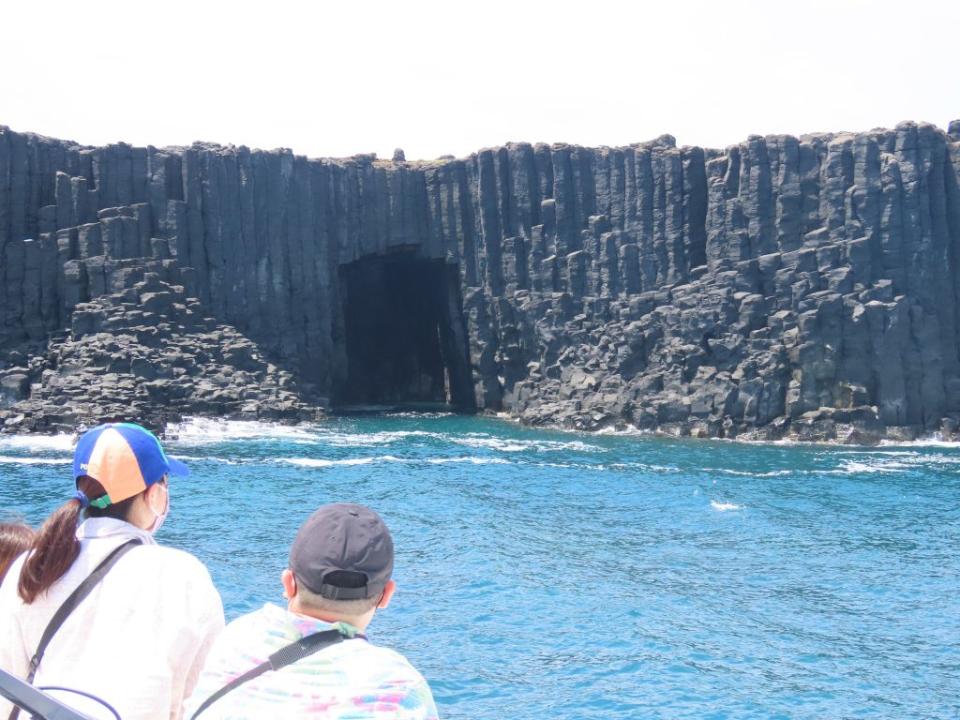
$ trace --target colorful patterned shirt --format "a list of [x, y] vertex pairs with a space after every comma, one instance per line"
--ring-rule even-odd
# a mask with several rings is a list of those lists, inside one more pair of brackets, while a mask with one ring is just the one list
[[[270, 671], [244, 684], [215, 702], [200, 716], [200, 720], [236, 720], [252, 718], [322, 718], [334, 720], [370, 720], [388, 718], [400, 720], [435, 720], [438, 716], [431, 692], [425, 680], [403, 656], [389, 649], [376, 646], [361, 638], [353, 638], [333, 645], [277, 671]], [[236, 619], [226, 627], [211, 652], [197, 686], [186, 707], [185, 717], [189, 718], [204, 700], [238, 676], [265, 661], [269, 655], [305, 636], [338, 627], [348, 636], [356, 635], [358, 631], [346, 623], [333, 624], [296, 614], [268, 602], [263, 608]]]

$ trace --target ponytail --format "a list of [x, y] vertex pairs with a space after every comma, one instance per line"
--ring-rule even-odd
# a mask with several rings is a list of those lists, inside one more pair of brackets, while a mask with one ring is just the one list
[[[47, 591], [70, 569], [80, 552], [80, 543], [75, 536], [83, 506], [78, 498], [72, 498], [53, 513], [39, 529], [20, 573], [18, 591], [23, 603], [30, 604]], [[86, 509], [86, 517], [111, 517], [124, 520], [137, 495], [102, 509], [91, 506]], [[89, 498], [98, 498], [106, 494], [101, 484], [89, 476], [82, 476], [77, 479], [77, 488]]]
[[79, 554], [80, 544], [75, 535], [82, 506], [78, 499], [71, 499], [57, 510], [47, 519], [39, 530], [32, 546], [32, 551], [25, 561], [21, 570], [18, 589], [20, 597], [28, 605], [64, 575]]

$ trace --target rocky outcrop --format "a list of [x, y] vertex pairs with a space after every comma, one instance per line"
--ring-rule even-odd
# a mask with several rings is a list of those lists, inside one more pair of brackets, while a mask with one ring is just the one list
[[[944, 132], [926, 123], [856, 134], [758, 137], [722, 151], [677, 146], [670, 136], [620, 149], [514, 144], [459, 159], [407, 163], [401, 150], [388, 162], [364, 155], [342, 160], [309, 160], [285, 150], [266, 152], [199, 144], [186, 148], [87, 147], [0, 129], [0, 349], [0, 392], [8, 404], [34, 403], [31, 417], [88, 418], [101, 411], [43, 410], [63, 372], [55, 357], [75, 345], [90, 302], [131, 303], [147, 271], [182, 291], [174, 305], [193, 308], [255, 345], [270, 376], [273, 390], [246, 402], [239, 390], [218, 406], [194, 383], [177, 402], [178, 411], [237, 414], [262, 405], [267, 416], [300, 417], [340, 393], [351, 367], [352, 312], [346, 312], [348, 267], [370, 258], [413, 257], [448, 269], [453, 282], [429, 297], [445, 305], [439, 345], [447, 375], [472, 377], [473, 398], [455, 403], [462, 408], [509, 412], [528, 422], [587, 428], [627, 424], [679, 434], [864, 440], [956, 429], [960, 418], [960, 122]], [[141, 377], [132, 381], [138, 413], [161, 412], [171, 398], [150, 395]], [[131, 306], [105, 329], [116, 338], [144, 325]], [[0, 419], [18, 428], [28, 415], [7, 407]], [[223, 358], [203, 355], [213, 375], [225, 376]], [[102, 388], [101, 403], [113, 403], [113, 389]], [[170, 343], [185, 332], [171, 321]], [[437, 388], [436, 378], [409, 386]]]
[[46, 345], [7, 353], [7, 362], [30, 361], [3, 372], [5, 430], [21, 432], [69, 432], [86, 423], [133, 418], [158, 430], [190, 413], [251, 419], [290, 420], [318, 419], [317, 411], [301, 399], [310, 393], [298, 386], [291, 374], [266, 361], [255, 344], [232, 327], [206, 314], [198, 300], [187, 296], [184, 287], [163, 282], [156, 273], [148, 272], [124, 291], [105, 294], [74, 307], [67, 333], [52, 337]]

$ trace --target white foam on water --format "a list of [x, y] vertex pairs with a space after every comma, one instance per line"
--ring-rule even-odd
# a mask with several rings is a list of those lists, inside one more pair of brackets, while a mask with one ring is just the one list
[[721, 468], [705, 468], [703, 472], [707, 473], [716, 472], [729, 475], [749, 477], [775, 477], [791, 475], [796, 473], [796, 471], [785, 469], [761, 472], [751, 471], [743, 471]]
[[364, 465], [382, 462], [405, 462], [403, 459], [387, 455], [385, 456], [358, 458], [350, 458], [334, 460], [315, 458], [284, 458], [280, 460], [286, 463], [304, 467], [316, 467], [353, 466]]
[[238, 465], [242, 462], [238, 460], [214, 456], [200, 456], [168, 453], [169, 457], [189, 463], [190, 462], [208, 462], [232, 465]]
[[32, 457], [10, 456], [0, 456], [0, 464], [10, 464], [31, 465], [35, 464], [54, 465], [68, 465], [72, 463], [71, 458], [46, 458]]
[[487, 449], [504, 452], [547, 451], [570, 450], [582, 452], [602, 451], [604, 449], [578, 440], [570, 441], [505, 439], [479, 433], [468, 433], [464, 435], [449, 434], [422, 430], [410, 430], [408, 431], [384, 431], [366, 434], [337, 432], [319, 433], [318, 438], [334, 446], [375, 446], [386, 445], [407, 440], [411, 438], [421, 438], [456, 444], [472, 448]]
[[934, 433], [931, 435], [911, 441], [901, 441], [886, 439], [880, 441], [879, 445], [882, 447], [937, 447], [949, 449], [960, 449], [960, 442], [943, 440], [941, 433]]
[[915, 464], [919, 465], [926, 464], [955, 465], [960, 464], [960, 456], [954, 455], [920, 455], [910, 464]]
[[314, 427], [303, 425], [294, 426], [254, 421], [224, 420], [205, 418], [188, 418], [182, 422], [168, 424], [166, 434], [175, 439], [176, 443], [191, 445], [220, 443], [243, 439], [277, 439], [295, 443], [316, 443], [319, 439]]
[[859, 474], [882, 473], [895, 473], [910, 467], [907, 463], [896, 461], [885, 462], [881, 460], [877, 462], [865, 462], [845, 460], [841, 462], [841, 467], [834, 471], [841, 474]]
[[[413, 440], [430, 440], [442, 444], [452, 444], [504, 453], [571, 451], [578, 452], [603, 452], [604, 448], [581, 441], [503, 439], [483, 433], [469, 433], [462, 435], [424, 430], [402, 430], [365, 433], [353, 432], [316, 425], [293, 426], [262, 422], [190, 418], [182, 422], [169, 425], [166, 433], [174, 438], [174, 445], [190, 446], [207, 445], [238, 440], [257, 439], [280, 440], [295, 444], [327, 445], [333, 447], [384, 447]], [[213, 459], [187, 455], [193, 460]]]
[[489, 458], [470, 456], [465, 456], [461, 457], [431, 458], [426, 461], [431, 464], [442, 464], [465, 463], [477, 465], [498, 464], [514, 464], [510, 461], [502, 458]]
[[575, 469], [598, 470], [604, 469], [604, 466], [600, 465], [593, 465], [574, 463], [541, 462], [527, 463], [523, 463], [521, 460], [521, 464], [528, 464], [537, 467], [542, 467], [562, 469]]
[[553, 462], [545, 461], [538, 461], [532, 462], [519, 459], [518, 463], [538, 467], [606, 472], [611, 471], [633, 471], [647, 473], [663, 473], [672, 474], [680, 472], [679, 468], [668, 466], [662, 466], [636, 462], [620, 463]]
[[58, 434], [56, 435], [18, 435], [0, 436], [0, 449], [33, 452], [42, 452], [57, 451], [72, 452], [75, 445], [74, 436], [70, 434]]
[[[857, 472], [882, 472], [887, 473], [927, 466], [951, 466], [960, 465], [960, 455], [929, 454], [910, 452], [905, 453], [878, 453], [859, 461], [843, 461], [840, 471], [845, 474], [851, 474]], [[885, 455], [896, 459], [884, 460]]]
[[652, 436], [656, 434], [655, 431], [641, 429], [633, 425], [629, 425], [618, 427], [611, 425], [602, 427], [592, 432], [597, 435], [614, 436]]
[[742, 509], [743, 506], [728, 502], [723, 502], [711, 499], [710, 504], [713, 509], [719, 512], [735, 511]]
[[528, 444], [487, 437], [451, 437], [450, 441], [456, 444], [468, 447], [483, 449], [490, 449], [502, 452], [521, 452], [532, 449]]
[[837, 455], [852, 455], [872, 457], [915, 457], [921, 454], [916, 451], [898, 451], [886, 450], [882, 451], [876, 450], [832, 450], [828, 454]]
[[633, 470], [672, 473], [681, 472], [680, 468], [673, 466], [666, 466], [651, 464], [632, 462], [626, 463], [611, 463], [607, 465], [603, 465], [593, 466], [602, 469], [613, 469], [624, 470], [622, 469]]
[[679, 468], [672, 466], [665, 466], [635, 462], [621, 462], [611, 463], [559, 462], [518, 460], [516, 464], [532, 465], [530, 466], [563, 469], [572, 469], [592, 471], [632, 471], [652, 473], [665, 473], [672, 474], [682, 472]]
[[782, 438], [773, 440], [734, 437], [732, 438], [711, 438], [714, 442], [731, 443], [740, 445], [763, 446], [804, 447], [814, 448], [820, 446], [829, 447], [836, 446], [836, 443], [822, 442], [804, 441], [786, 438]]
[[332, 460], [309, 458], [286, 458], [281, 461], [290, 464], [305, 467], [321, 467], [344, 466], [348, 466], [370, 464], [374, 462], [374, 458], [357, 458], [341, 460], [336, 461]]
[[469, 433], [463, 436], [450, 435], [444, 438], [451, 442], [469, 447], [488, 449], [504, 452], [524, 452], [528, 451], [547, 452], [569, 450], [580, 452], [592, 452], [603, 451], [603, 448], [580, 441], [526, 440], [513, 438], [508, 440], [474, 433]]
[[384, 431], [372, 433], [349, 433], [333, 431], [328, 432], [322, 431], [317, 434], [317, 439], [332, 446], [347, 447], [363, 447], [388, 445], [394, 443], [417, 437], [443, 440], [447, 438], [442, 434], [428, 431], [412, 430], [410, 431]]
[[394, 411], [383, 414], [388, 417], [411, 418], [419, 420], [426, 419], [434, 419], [453, 416], [456, 413], [444, 411], [418, 412], [417, 411]]

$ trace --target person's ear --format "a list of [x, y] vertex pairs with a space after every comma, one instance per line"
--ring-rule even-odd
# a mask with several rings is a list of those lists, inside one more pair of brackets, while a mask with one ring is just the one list
[[167, 492], [167, 488], [161, 489], [162, 482], [156, 482], [147, 487], [142, 496], [144, 502], [151, 515], [157, 515], [156, 507], [167, 507], [168, 496], [164, 497], [164, 493]]
[[390, 579], [386, 584], [380, 600], [377, 606], [378, 609], [382, 609], [387, 608], [396, 589], [396, 582]]
[[296, 576], [289, 568], [282, 571], [281, 576], [281, 582], [284, 589], [284, 597], [289, 600], [293, 600], [297, 593]]
[[154, 505], [159, 503], [161, 493], [163, 492], [160, 488], [162, 483], [156, 482], [148, 486], [144, 494], [144, 498], [147, 502], [149, 507], [153, 507]]

